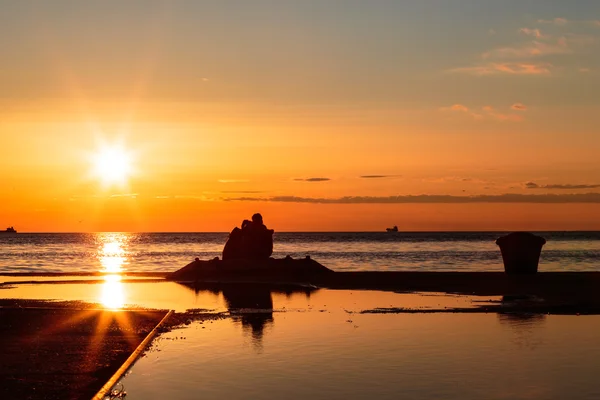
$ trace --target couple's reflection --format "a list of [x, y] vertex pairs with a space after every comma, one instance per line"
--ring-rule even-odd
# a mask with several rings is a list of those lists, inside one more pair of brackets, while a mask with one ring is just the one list
[[273, 293], [280, 294], [284, 294], [288, 297], [298, 294], [303, 294], [308, 299], [313, 292], [318, 289], [289, 285], [261, 284], [231, 283], [179, 283], [194, 290], [196, 294], [205, 291], [218, 295], [222, 293], [226, 306], [234, 321], [241, 323], [244, 332], [250, 335], [254, 344], [260, 348], [262, 345], [262, 341], [265, 331], [274, 323], [273, 312]]
[[271, 291], [266, 288], [259, 288], [242, 286], [236, 287], [224, 287], [222, 293], [228, 309], [234, 320], [241, 322], [244, 332], [250, 333], [255, 344], [261, 344], [265, 329], [273, 323], [273, 303]]

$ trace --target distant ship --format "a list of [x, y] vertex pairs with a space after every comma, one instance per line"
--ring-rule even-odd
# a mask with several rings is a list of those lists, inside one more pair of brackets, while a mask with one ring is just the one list
[[396, 225], [392, 228], [386, 228], [386, 231], [389, 232], [398, 232], [398, 228]]
[[8, 227], [6, 230], [2, 231], [0, 231], [0, 233], [17, 233], [17, 231], [13, 228], [15, 227]]

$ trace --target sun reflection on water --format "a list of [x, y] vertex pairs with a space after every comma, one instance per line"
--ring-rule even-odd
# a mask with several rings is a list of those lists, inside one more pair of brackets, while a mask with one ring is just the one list
[[129, 235], [121, 233], [108, 233], [104, 234], [98, 234], [97, 238], [99, 245], [97, 256], [100, 262], [102, 268], [100, 272], [108, 274], [104, 277], [104, 281], [99, 301], [107, 308], [112, 309], [119, 309], [123, 307], [125, 303], [125, 293], [120, 274], [124, 272], [124, 265], [128, 264], [128, 261], [126, 249], [129, 241]]
[[109, 309], [120, 309], [124, 307], [125, 301], [125, 293], [123, 285], [121, 281], [121, 276], [117, 275], [106, 275], [104, 278], [105, 282], [103, 284], [102, 288], [100, 301], [103, 306]]
[[129, 239], [128, 235], [121, 233], [110, 233], [108, 234], [99, 234], [97, 238], [100, 243], [98, 251], [98, 256], [100, 263], [103, 268], [101, 272], [117, 274], [123, 272], [123, 266], [128, 263], [127, 254], [125, 249], [128, 245]]

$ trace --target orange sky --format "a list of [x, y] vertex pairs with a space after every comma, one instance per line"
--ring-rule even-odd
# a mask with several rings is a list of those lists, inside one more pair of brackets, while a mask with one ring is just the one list
[[[251, 8], [196, 2], [149, 3], [93, 2], [75, 5], [61, 1], [48, 5], [9, 3], [10, 13], [3, 13], [0, 66], [0, 225], [13, 225], [20, 231], [227, 231], [254, 212], [261, 211], [268, 226], [280, 231], [315, 231], [380, 230], [396, 224], [402, 230], [600, 230], [600, 134], [600, 104], [595, 94], [600, 87], [600, 23], [588, 16], [600, 14], [600, 5], [564, 7], [539, 1], [534, 11], [519, 2], [484, 5], [475, 19], [459, 10], [470, 9], [470, 0], [432, 1], [438, 5], [433, 13], [416, 2], [381, 3], [373, 8], [355, 1], [340, 8], [314, 1], [311, 5], [259, 1]], [[113, 152], [122, 152], [119, 171], [106, 172], [97, 166]], [[425, 20], [440, 31], [422, 29]]]

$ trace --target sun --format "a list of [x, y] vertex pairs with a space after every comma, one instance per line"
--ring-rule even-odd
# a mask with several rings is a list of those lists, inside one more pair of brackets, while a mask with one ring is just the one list
[[93, 174], [106, 185], [111, 185], [115, 184], [122, 185], [126, 183], [132, 172], [132, 159], [130, 154], [123, 148], [119, 146], [115, 146], [111, 147], [102, 147], [93, 157]]

